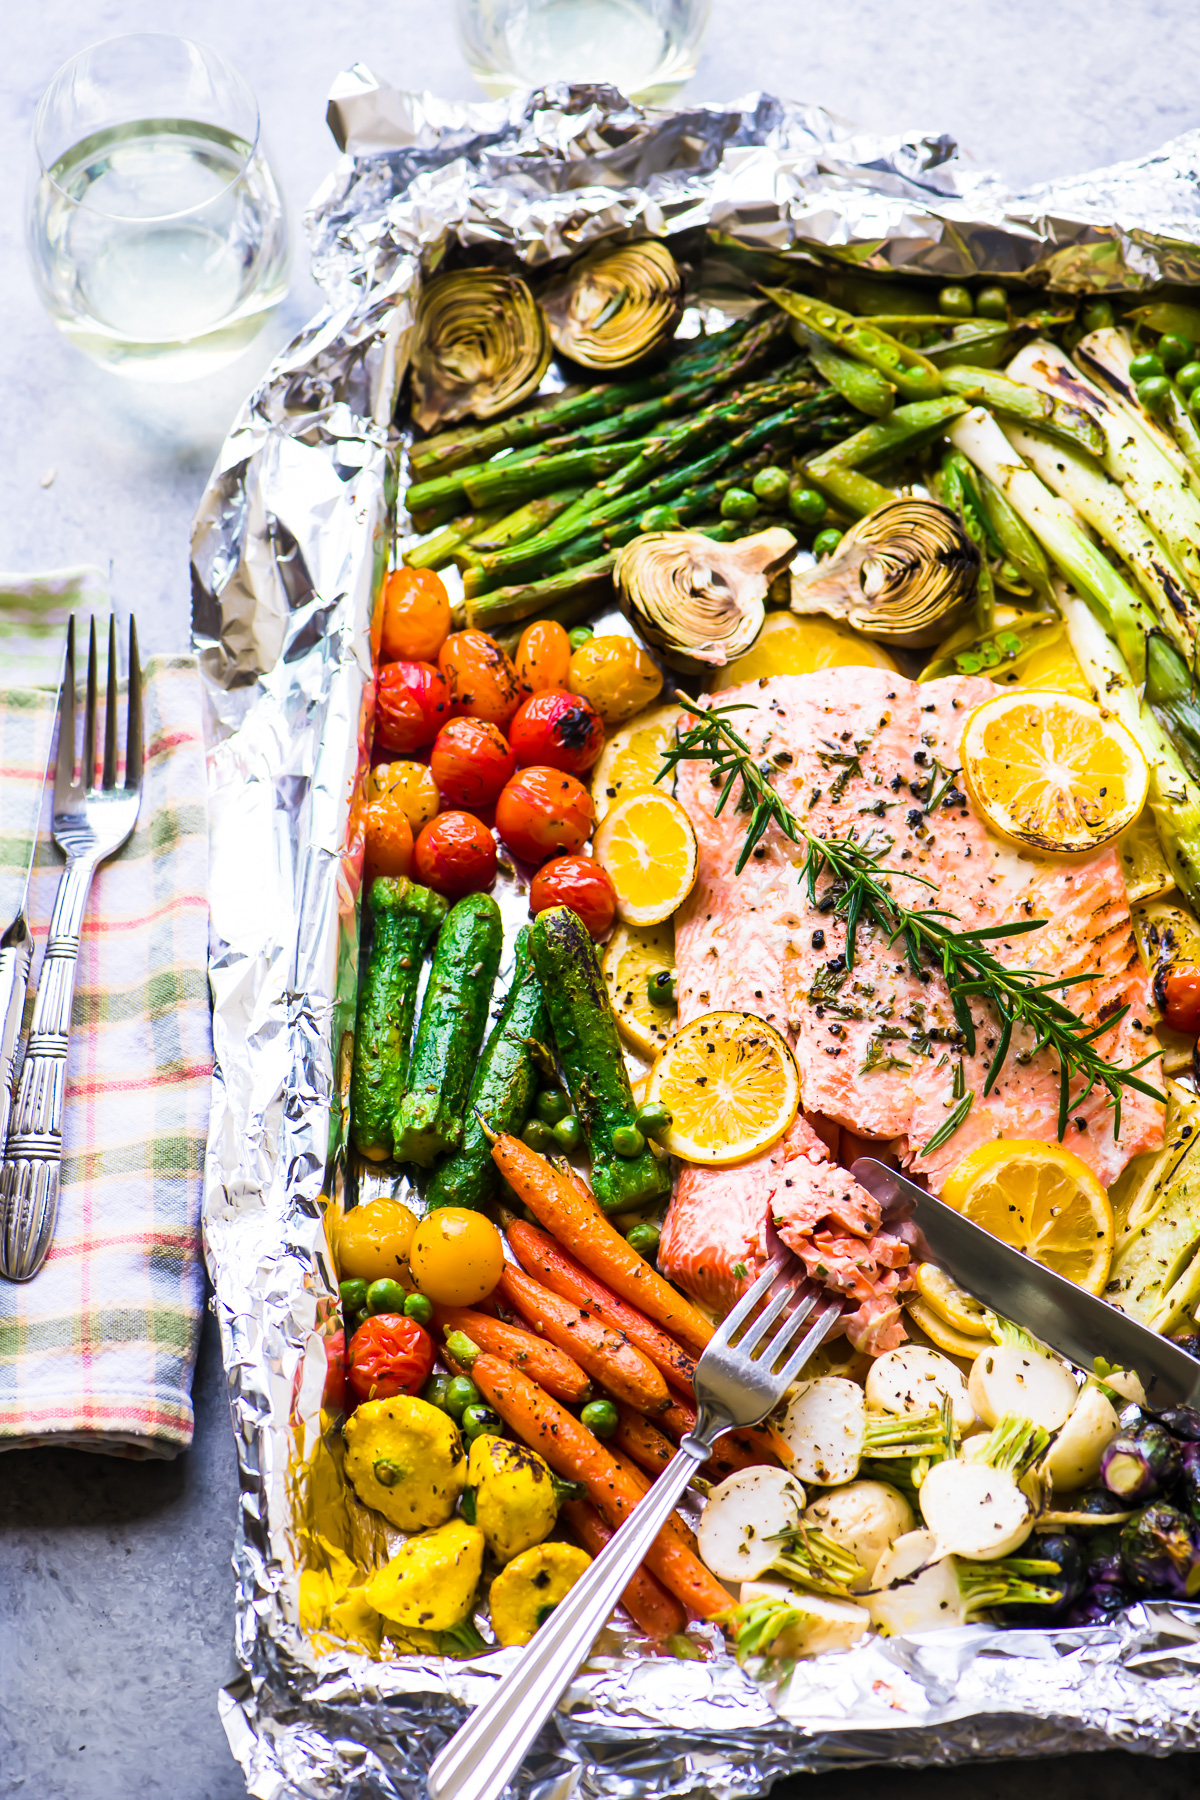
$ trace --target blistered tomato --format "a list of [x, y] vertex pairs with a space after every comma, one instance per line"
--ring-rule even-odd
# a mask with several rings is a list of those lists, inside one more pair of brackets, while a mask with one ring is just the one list
[[453, 719], [441, 729], [431, 753], [431, 766], [438, 790], [444, 802], [449, 806], [472, 808], [492, 805], [507, 782], [516, 771], [517, 759], [507, 740], [498, 727], [486, 720], [471, 718]]
[[571, 655], [570, 640], [564, 627], [555, 621], [540, 620], [526, 627], [520, 638], [515, 664], [520, 689], [526, 695], [567, 686]]
[[393, 571], [387, 578], [383, 591], [379, 657], [382, 662], [405, 660], [434, 661], [450, 630], [451, 615], [449, 599], [443, 583], [435, 572], [404, 567]]
[[613, 635], [592, 637], [573, 653], [568, 680], [570, 691], [587, 698], [607, 724], [622, 723], [657, 698], [663, 687], [662, 674], [649, 654], [631, 638]]
[[451, 899], [490, 889], [496, 879], [497, 859], [495, 839], [481, 820], [464, 811], [446, 811], [426, 825], [416, 841], [414, 859], [418, 879], [426, 886]]
[[340, 1328], [325, 1338], [324, 1343], [327, 1365], [322, 1397], [322, 1408], [332, 1412], [344, 1412], [346, 1408], [346, 1351], [344, 1330]]
[[358, 1278], [370, 1283], [378, 1279], [397, 1278], [407, 1269], [411, 1242], [417, 1226], [416, 1216], [406, 1205], [390, 1198], [382, 1197], [359, 1204], [340, 1220], [336, 1231], [335, 1254], [339, 1278], [343, 1280]]
[[447, 685], [438, 669], [426, 662], [409, 661], [386, 664], [379, 673], [376, 694], [375, 741], [384, 749], [393, 752], [408, 752], [430, 744], [450, 715], [450, 703]]
[[470, 1306], [492, 1294], [504, 1269], [504, 1253], [499, 1231], [484, 1214], [465, 1208], [443, 1207], [425, 1215], [413, 1240], [413, 1272], [420, 1291], [437, 1304], [448, 1306]]
[[566, 906], [578, 915], [594, 939], [601, 939], [611, 929], [615, 913], [616, 891], [610, 876], [598, 863], [588, 857], [565, 855], [545, 863], [534, 878], [530, 888], [529, 911], [534, 915], [555, 906]]
[[1186, 968], [1169, 973], [1165, 980], [1165, 1022], [1171, 1029], [1190, 1035], [1200, 1034], [1200, 968]]
[[416, 761], [402, 760], [378, 764], [368, 772], [364, 779], [364, 796], [369, 806], [387, 797], [389, 803], [404, 813], [414, 836], [439, 811], [439, 792], [429, 765]]
[[594, 811], [589, 793], [575, 777], [558, 769], [544, 766], [522, 769], [506, 786], [496, 804], [496, 824], [502, 838], [520, 859], [539, 864], [549, 856], [575, 853], [585, 844], [594, 823]]
[[521, 696], [513, 664], [495, 640], [481, 631], [467, 630], [448, 636], [439, 653], [438, 665], [445, 679], [454, 716], [468, 716], [486, 720], [505, 731], [520, 702]]
[[347, 1383], [358, 1403], [418, 1394], [430, 1375], [435, 1357], [434, 1344], [428, 1333], [415, 1321], [402, 1314], [379, 1314], [365, 1320], [352, 1337], [347, 1357]]
[[392, 877], [407, 877], [412, 867], [414, 842], [412, 830], [406, 812], [394, 803], [389, 795], [368, 804], [365, 813], [365, 841], [364, 880], [369, 883], [379, 876]]
[[574, 774], [583, 773], [596, 762], [604, 747], [604, 724], [592, 705], [583, 697], [559, 689], [531, 695], [520, 707], [510, 726], [510, 740], [518, 765], [525, 766], [539, 764], [561, 769]]

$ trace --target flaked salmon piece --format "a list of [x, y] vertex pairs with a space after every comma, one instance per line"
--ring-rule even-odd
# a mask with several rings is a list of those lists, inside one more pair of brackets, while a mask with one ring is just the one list
[[[1058, 1138], [1058, 1061], [1019, 1028], [992, 1094], [982, 1094], [999, 1029], [986, 1002], [973, 998], [977, 1054], [966, 1056], [940, 969], [913, 970], [875, 927], [860, 928], [855, 966], [846, 970], [844, 924], [811, 904], [800, 875], [805, 852], [771, 828], [740, 877], [733, 872], [748, 821], [731, 803], [714, 818], [717, 793], [706, 764], [684, 763], [676, 790], [698, 834], [698, 882], [676, 920], [676, 969], [681, 1023], [721, 1007], [753, 1012], [785, 1032], [798, 1060], [803, 1107], [864, 1138], [898, 1140], [903, 1162], [938, 1190], [948, 1171], [976, 1144], [1000, 1137]], [[1128, 1005], [1130, 1011], [1097, 1041], [1106, 1060], [1130, 1065], [1157, 1047], [1149, 1021], [1149, 984], [1137, 953], [1119, 861], [1110, 849], [1077, 866], [1050, 865], [991, 838], [957, 782], [962, 725], [972, 708], [996, 691], [986, 678], [951, 678], [921, 686], [886, 671], [849, 667], [750, 683], [721, 695], [721, 704], [749, 703], [736, 724], [793, 812], [820, 835], [869, 837], [882, 855], [894, 893], [909, 907], [942, 906], [965, 930], [1033, 917], [1049, 921], [1041, 930], [990, 945], [1000, 961], [1064, 974], [1099, 972], [1099, 980], [1066, 991], [1068, 1001], [1090, 1026]], [[768, 1241], [769, 1188], [780, 1161], [774, 1153], [736, 1171], [686, 1171], [663, 1238], [666, 1266], [685, 1286], [702, 1280], [709, 1305], [728, 1305], [748, 1243]], [[1065, 1141], [1109, 1186], [1132, 1156], [1162, 1144], [1163, 1109], [1158, 1102], [1126, 1090], [1118, 1139], [1105, 1091], [1082, 1097], [1075, 1086]], [[960, 1062], [964, 1086], [976, 1096], [965, 1124], [937, 1152], [921, 1153], [955, 1103], [954, 1080]], [[888, 1265], [882, 1243], [876, 1261], [882, 1334], [904, 1272]], [[820, 1140], [803, 1151], [813, 1169], [827, 1157]], [[822, 1228], [792, 1225], [798, 1243]], [[1156, 1083], [1153, 1062], [1142, 1073]]]

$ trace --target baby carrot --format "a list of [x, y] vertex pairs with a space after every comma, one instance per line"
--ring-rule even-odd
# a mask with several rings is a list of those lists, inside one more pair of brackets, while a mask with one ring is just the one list
[[492, 1156], [503, 1176], [544, 1227], [613, 1290], [694, 1349], [703, 1349], [716, 1329], [632, 1248], [605, 1216], [586, 1204], [576, 1187], [553, 1168], [551, 1164], [517, 1138], [501, 1134], [493, 1145]]
[[672, 1459], [675, 1449], [671, 1442], [642, 1415], [626, 1406], [618, 1405], [618, 1428], [607, 1442], [614, 1451], [620, 1451], [652, 1476], [657, 1476]]
[[587, 1374], [568, 1354], [534, 1334], [480, 1312], [461, 1308], [437, 1306], [434, 1311], [434, 1322], [439, 1332], [455, 1331], [464, 1333], [479, 1349], [496, 1355], [528, 1375], [557, 1399], [573, 1404], [587, 1401], [591, 1397], [592, 1385]]
[[[623, 1605], [641, 1631], [660, 1642], [685, 1629], [686, 1617], [682, 1607], [645, 1566], [640, 1566], [620, 1596]], [[582, 1547], [595, 1558], [614, 1534], [590, 1503], [576, 1500], [565, 1502], [561, 1510], [570, 1530]]]
[[495, 1291], [500, 1300], [513, 1309], [619, 1399], [643, 1411], [658, 1413], [670, 1406], [670, 1396], [660, 1371], [621, 1334], [604, 1325], [595, 1310], [583, 1310], [507, 1264]]

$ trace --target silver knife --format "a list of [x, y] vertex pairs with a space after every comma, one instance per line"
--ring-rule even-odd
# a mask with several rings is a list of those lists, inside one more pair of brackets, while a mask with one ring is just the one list
[[[0, 1159], [6, 1144], [16, 1081], [20, 1033], [33, 956], [33, 939], [26, 915], [29, 878], [39, 836], [45, 777], [37, 788], [32, 818], [23, 804], [19, 809], [8, 803], [0, 809], [0, 819], [6, 834], [21, 838], [27, 829], [29, 835], [28, 854], [20, 853], [15, 870], [8, 870], [0, 887]], [[47, 775], [54, 761], [53, 734], [47, 753]]]
[[1091, 1372], [1099, 1355], [1112, 1366], [1138, 1373], [1151, 1408], [1200, 1403], [1200, 1363], [1177, 1345], [1019, 1252], [875, 1159], [863, 1158], [853, 1164], [851, 1175], [882, 1204], [888, 1226], [910, 1218], [920, 1231], [931, 1260], [940, 1265], [957, 1283], [994, 1311], [1020, 1325], [1084, 1371]]

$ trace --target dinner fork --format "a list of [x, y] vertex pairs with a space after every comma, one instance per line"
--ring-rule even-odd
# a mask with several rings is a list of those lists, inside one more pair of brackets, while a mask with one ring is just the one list
[[698, 1420], [665, 1470], [539, 1630], [514, 1666], [433, 1762], [426, 1781], [430, 1800], [496, 1800], [516, 1773], [540, 1729], [592, 1645], [622, 1591], [721, 1432], [760, 1423], [784, 1395], [801, 1368], [838, 1321], [843, 1307], [800, 1274], [786, 1275], [791, 1258], [775, 1258], [722, 1323], [700, 1358], [693, 1375]]
[[90, 889], [97, 867], [122, 847], [131, 835], [139, 813], [143, 759], [142, 688], [135, 620], [130, 619], [125, 780], [117, 785], [118, 699], [115, 619], [110, 617], [102, 785], [96, 786], [97, 656], [95, 620], [91, 621], [82, 760], [79, 779], [75, 781], [75, 620], [71, 616], [59, 706], [59, 735], [54, 786], [52, 837], [67, 859], [55, 900], [19, 1086], [0, 1175], [0, 1273], [11, 1280], [30, 1280], [42, 1266], [53, 1238], [59, 1199], [66, 1064], [79, 941]]

